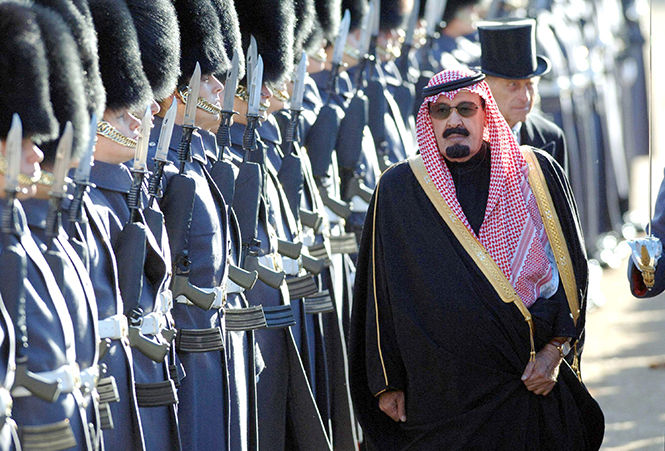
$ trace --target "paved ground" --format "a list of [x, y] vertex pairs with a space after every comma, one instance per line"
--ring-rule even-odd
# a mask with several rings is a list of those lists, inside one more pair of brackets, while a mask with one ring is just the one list
[[603, 291], [607, 299], [606, 305], [589, 313], [587, 324], [587, 342], [583, 362], [583, 376], [591, 392], [601, 405], [606, 417], [606, 434], [603, 448], [628, 450], [639, 449], [661, 450], [665, 449], [665, 294], [652, 299], [640, 300], [633, 298], [628, 289], [624, 266], [616, 270], [606, 270], [603, 276]]

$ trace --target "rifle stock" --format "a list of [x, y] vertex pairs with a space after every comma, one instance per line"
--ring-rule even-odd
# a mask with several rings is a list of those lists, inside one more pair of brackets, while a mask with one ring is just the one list
[[296, 243], [284, 240], [278, 239], [278, 252], [282, 255], [290, 258], [295, 260], [299, 258], [301, 254], [302, 246], [302, 242]]
[[256, 271], [258, 275], [258, 279], [272, 288], [279, 289], [286, 277], [285, 273], [282, 271], [277, 272], [267, 267], [260, 263], [256, 255], [247, 255], [245, 258], [245, 268], [249, 271]]
[[59, 396], [61, 391], [58, 382], [49, 382], [38, 375], [32, 372], [27, 369], [27, 364], [20, 364], [16, 367], [14, 387], [23, 387], [29, 391], [33, 395], [47, 402], [54, 402]]

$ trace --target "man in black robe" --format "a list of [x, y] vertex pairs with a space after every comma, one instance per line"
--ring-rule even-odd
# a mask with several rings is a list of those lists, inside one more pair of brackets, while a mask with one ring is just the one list
[[519, 144], [532, 146], [547, 151], [567, 172], [568, 158], [564, 134], [560, 127], [533, 109], [537, 96], [538, 78], [550, 72], [551, 64], [547, 58], [536, 54], [535, 19], [510, 19], [503, 21], [493, 21], [479, 22], [478, 27], [481, 49], [481, 71], [487, 75], [487, 82], [502, 114], [515, 134]]
[[[522, 153], [510, 129], [500, 113], [481, 74], [463, 70], [446, 70], [433, 77], [424, 91], [424, 101], [418, 113], [417, 126], [420, 155], [389, 168], [380, 179], [368, 211], [358, 259], [350, 343], [351, 390], [358, 418], [370, 449], [597, 449], [602, 441], [604, 426], [602, 412], [581, 382], [581, 375], [563, 359], [570, 352], [574, 368], [579, 368], [577, 343], [584, 326], [587, 266], [575, 204], [563, 170], [549, 155], [539, 151]], [[544, 192], [550, 193], [550, 200], [541, 204]]]

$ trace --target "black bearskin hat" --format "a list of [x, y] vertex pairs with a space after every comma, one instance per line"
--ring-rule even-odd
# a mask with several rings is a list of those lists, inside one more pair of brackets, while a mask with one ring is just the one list
[[333, 44], [337, 35], [343, 11], [343, 9], [340, 14], [341, 7], [341, 0], [315, 0], [316, 16], [319, 26], [314, 28], [320, 28], [323, 33], [323, 36], [329, 44]]
[[94, 112], [101, 117], [105, 108], [105, 92], [99, 68], [97, 38], [90, 14], [90, 10], [87, 3], [81, 0], [76, 0], [76, 4], [70, 0], [35, 0], [35, 2], [56, 11], [68, 27], [77, 45], [79, 56], [84, 73], [83, 85], [85, 90], [85, 95], [88, 105], [88, 116]]
[[152, 93], [149, 82], [143, 70], [138, 40], [132, 17], [124, 1], [110, 0], [90, 0], [90, 7], [98, 37], [99, 66], [106, 93], [106, 108], [112, 110], [127, 108], [134, 110], [145, 108], [152, 99]]
[[13, 114], [18, 113], [22, 122], [24, 137], [30, 137], [36, 142], [57, 137], [57, 123], [51, 106], [48, 85], [48, 67], [43, 40], [34, 13], [29, 7], [13, 3], [0, 3], [0, 93], [0, 138], [5, 139], [10, 128]]
[[[76, 43], [71, 34], [70, 30], [60, 16], [51, 9], [35, 4], [33, 8], [42, 34], [47, 55], [49, 75], [49, 87], [51, 102], [56, 118], [60, 125], [60, 134], [63, 132], [66, 122], [71, 121], [73, 128], [73, 140], [72, 157], [79, 157], [84, 151], [87, 144], [89, 132], [89, 125], [88, 106], [84, 86], [84, 75]], [[44, 162], [48, 166], [54, 162], [58, 139], [41, 145], [44, 155]]]
[[152, 88], [154, 98], [159, 101], [169, 96], [175, 91], [180, 73], [180, 35], [177, 17], [173, 4], [168, 0], [127, 0], [127, 5], [133, 18], [138, 37], [143, 69]]
[[291, 75], [294, 57], [293, 32], [295, 25], [295, 14], [293, 8], [293, 0], [281, 0], [277, 2], [269, 0], [235, 0], [235, 5], [239, 21], [243, 47], [247, 52], [250, 42], [250, 36], [254, 36], [256, 40], [259, 54], [262, 58], [264, 65], [264, 71], [263, 82], [270, 84], [276, 84]]
[[413, 0], [381, 0], [380, 9], [380, 29], [383, 31], [394, 30], [403, 28], [413, 7]]
[[193, 73], [197, 60], [200, 65], [202, 75], [219, 74], [226, 72], [230, 67], [230, 63], [224, 48], [220, 22], [215, 7], [210, 0], [176, 0], [175, 5], [181, 33], [181, 52], [180, 65], [181, 73], [179, 81], [180, 86], [187, 85]]
[[304, 50], [308, 38], [311, 34], [315, 25], [316, 15], [315, 4], [314, 0], [294, 0], [294, 6], [296, 14], [296, 22], [294, 30], [294, 64], [297, 65], [300, 60], [302, 51]]
[[454, 19], [455, 15], [457, 11], [468, 6], [476, 5], [476, 4], [480, 3], [480, 0], [448, 0], [444, 13], [443, 18], [444, 21], [448, 22]]
[[365, 15], [369, 10], [369, 4], [368, 0], [342, 0], [341, 5], [340, 18], [344, 13], [344, 11], [348, 9], [350, 12], [351, 17], [350, 30], [352, 31], [359, 28]]
[[[233, 0], [212, 0], [218, 14], [221, 27], [221, 32], [224, 43], [225, 51], [230, 62], [233, 58], [234, 50], [237, 50], [239, 54], [239, 72], [238, 76], [241, 80], [245, 75], [245, 58], [243, 50], [240, 30], [238, 18]], [[219, 77], [223, 75], [223, 71], [215, 75]]]

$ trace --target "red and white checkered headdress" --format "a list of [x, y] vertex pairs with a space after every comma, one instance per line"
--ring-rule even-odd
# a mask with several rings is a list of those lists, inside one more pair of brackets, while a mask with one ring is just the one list
[[483, 139], [490, 144], [491, 158], [490, 183], [485, 216], [477, 237], [510, 281], [525, 304], [529, 307], [539, 297], [550, 297], [558, 288], [558, 273], [552, 259], [552, 254], [535, 198], [528, 183], [528, 167], [512, 131], [501, 114], [486, 82], [481, 79], [467, 86], [455, 87], [456, 81], [464, 79], [471, 81], [479, 74], [468, 70], [444, 70], [433, 77], [425, 89], [444, 84], [454, 89], [436, 93], [424, 99], [417, 117], [417, 139], [421, 155], [428, 173], [440, 193], [461, 221], [475, 235], [457, 199], [454, 182], [437, 144], [429, 112], [428, 103], [435, 102], [442, 94], [452, 100], [461, 89], [479, 94], [485, 101], [485, 124]]

